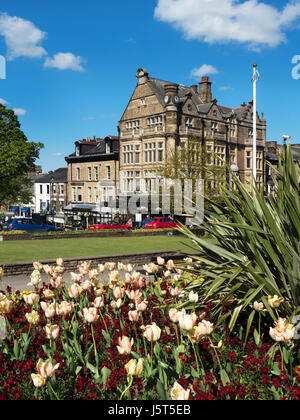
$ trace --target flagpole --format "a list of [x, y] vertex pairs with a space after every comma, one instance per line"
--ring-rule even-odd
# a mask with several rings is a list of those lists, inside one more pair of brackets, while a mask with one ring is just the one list
[[257, 80], [258, 82], [259, 75], [257, 71], [257, 65], [255, 62], [253, 65], [253, 79], [252, 77], [253, 85], [253, 181], [254, 185], [256, 185], [257, 177], [257, 117], [257, 103], [256, 86]]

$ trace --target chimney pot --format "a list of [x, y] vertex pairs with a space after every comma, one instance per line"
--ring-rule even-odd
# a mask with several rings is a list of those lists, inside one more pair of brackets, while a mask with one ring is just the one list
[[189, 87], [197, 94], [198, 92], [198, 86], [197, 85], [193, 85]]

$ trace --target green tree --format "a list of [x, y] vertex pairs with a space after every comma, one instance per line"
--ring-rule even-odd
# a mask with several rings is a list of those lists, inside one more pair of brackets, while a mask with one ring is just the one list
[[11, 202], [15, 203], [30, 200], [31, 196], [30, 191], [31, 182], [28, 176], [34, 169], [35, 160], [39, 157], [40, 149], [43, 148], [43, 143], [28, 142], [27, 138], [20, 128], [21, 126], [13, 110], [8, 109], [4, 106], [0, 104], [0, 206], [4, 206]]
[[227, 162], [212, 150], [212, 145], [209, 149], [198, 137], [191, 137], [186, 142], [181, 143], [180, 147], [173, 150], [168, 150], [164, 164], [158, 166], [157, 173], [161, 178], [173, 180], [180, 180], [183, 185], [185, 179], [192, 180], [193, 191], [195, 191], [196, 182], [201, 179], [204, 183], [204, 189], [205, 199], [205, 207], [211, 205], [210, 201], [217, 203], [222, 202], [221, 187], [226, 181], [228, 174]]

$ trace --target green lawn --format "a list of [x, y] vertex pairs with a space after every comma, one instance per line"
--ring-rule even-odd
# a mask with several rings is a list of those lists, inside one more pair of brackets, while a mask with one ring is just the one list
[[10, 241], [0, 243], [0, 263], [31, 261], [35, 261], [49, 259], [79, 257], [83, 257], [101, 255], [122, 254], [147, 251], [171, 250], [172, 249], [191, 253], [191, 241], [182, 236], [146, 236], [144, 237], [138, 237], [124, 238], [120, 237], [104, 238], [75, 238], [44, 240]]

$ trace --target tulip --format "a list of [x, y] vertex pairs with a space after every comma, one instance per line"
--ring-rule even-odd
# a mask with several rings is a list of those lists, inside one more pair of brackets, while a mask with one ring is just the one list
[[165, 264], [165, 260], [161, 257], [157, 257], [157, 264], [160, 265], [164, 265]]
[[144, 334], [143, 334], [146, 339], [150, 342], [154, 342], [159, 340], [161, 333], [161, 329], [154, 323], [150, 324], [152, 325], [147, 325], [145, 328]]
[[134, 266], [130, 264], [125, 265], [123, 266], [123, 270], [125, 270], [127, 272], [132, 272], [134, 268]]
[[179, 317], [178, 316], [178, 320], [180, 328], [185, 330], [189, 331], [193, 328], [195, 324], [197, 319], [197, 315], [194, 313], [190, 315], [185, 313], [181, 313]]
[[140, 312], [136, 310], [131, 310], [133, 311], [128, 311], [128, 316], [129, 320], [133, 322], [137, 322], [139, 318], [140, 314]]
[[104, 264], [106, 270], [112, 271], [113, 270], [116, 268], [116, 263], [111, 262], [107, 262], [106, 264], [105, 262], [105, 266]]
[[43, 269], [43, 265], [41, 263], [37, 262], [33, 262], [33, 266], [35, 270], [41, 271]]
[[193, 303], [199, 302], [198, 301], [198, 293], [196, 293], [192, 291], [189, 294], [189, 301]]
[[257, 311], [267, 311], [264, 308], [264, 304], [261, 302], [259, 302], [255, 301], [253, 305], [253, 308]]
[[31, 305], [37, 304], [39, 301], [39, 295], [35, 293], [30, 293], [22, 296], [26, 304]]
[[45, 289], [43, 293], [43, 297], [47, 299], [52, 298], [55, 296], [52, 290], [48, 289]]
[[31, 374], [31, 376], [34, 386], [37, 388], [44, 386], [46, 382], [46, 379], [39, 374]]
[[142, 296], [142, 292], [138, 290], [132, 290], [130, 291], [126, 290], [126, 293], [129, 299], [132, 300], [140, 300], [138, 299]]
[[47, 265], [43, 265], [43, 269], [46, 274], [49, 275], [53, 275], [53, 268], [51, 266]]
[[91, 323], [95, 323], [98, 319], [99, 317], [97, 308], [93, 307], [89, 307], [91, 308], [85, 308], [82, 310], [84, 318], [87, 322]]
[[149, 274], [154, 274], [159, 271], [159, 266], [154, 264], [155, 263], [151, 263], [143, 265], [143, 269]]
[[13, 301], [10, 300], [5, 297], [5, 299], [1, 299], [0, 302], [0, 314], [9, 314], [13, 309], [14, 305]]
[[0, 267], [0, 278], [4, 276], [4, 271], [2, 267]]
[[81, 294], [83, 289], [77, 283], [73, 283], [68, 289], [68, 293], [71, 298], [76, 298]]
[[172, 260], [168, 260], [167, 265], [166, 263], [166, 267], [168, 270], [172, 270], [175, 266], [174, 261]]
[[42, 302], [40, 303], [43, 310], [45, 314], [46, 318], [52, 318], [55, 314], [56, 309], [55, 302], [54, 300], [54, 302], [50, 304], [46, 302]]
[[79, 272], [83, 275], [87, 275], [89, 272], [90, 267], [90, 263], [86, 262], [82, 262], [84, 263], [80, 264], [77, 268]]
[[91, 289], [93, 285], [91, 281], [89, 280], [87, 280], [83, 282], [80, 285], [80, 286], [82, 289], [83, 290], [89, 290]]
[[275, 294], [272, 298], [272, 296], [268, 296], [268, 304], [273, 308], [278, 308], [280, 305], [284, 300], [284, 298], [279, 297], [276, 295]]
[[180, 291], [179, 287], [174, 287], [176, 288], [169, 288], [168, 290], [170, 294], [170, 295], [174, 297], [179, 295]]
[[101, 264], [99, 264], [98, 267], [98, 272], [101, 273], [105, 272], [106, 269], [105, 265]]
[[63, 278], [60, 276], [56, 274], [55, 274], [51, 276], [50, 280], [50, 284], [52, 287], [57, 289], [62, 287], [63, 285]]
[[212, 332], [215, 325], [207, 321], [204, 320], [197, 325], [199, 326], [194, 326], [191, 330], [190, 329], [188, 335], [192, 342], [195, 343], [199, 343], [202, 337], [211, 335]]
[[100, 296], [96, 297], [93, 303], [93, 306], [97, 308], [102, 308], [104, 305], [104, 296]]
[[82, 280], [83, 276], [83, 274], [79, 273], [77, 273], [71, 272], [70, 275], [72, 281], [75, 282], [80, 282]]
[[119, 309], [123, 304], [122, 300], [120, 299], [119, 299], [115, 301], [112, 301], [110, 305], [111, 305], [112, 308], [117, 309], [115, 308]]
[[122, 262], [118, 262], [117, 265], [118, 270], [123, 270], [124, 268], [124, 264]]
[[52, 325], [51, 324], [47, 324], [45, 327], [46, 334], [48, 339], [52, 340], [56, 340], [58, 338], [60, 330], [60, 327], [57, 325], [56, 324]]
[[124, 279], [125, 283], [129, 284], [129, 283], [133, 282], [134, 278], [130, 273], [126, 272], [124, 275]]
[[36, 325], [39, 321], [39, 315], [37, 311], [34, 310], [30, 313], [26, 313], [25, 316], [29, 324]]
[[169, 317], [172, 322], [177, 323], [178, 321], [178, 313], [179, 313], [176, 308], [171, 308], [168, 313]]
[[138, 277], [134, 279], [135, 283], [135, 285], [139, 288], [141, 288], [145, 286], [145, 279], [142, 277]]
[[118, 343], [119, 345], [117, 347], [118, 350], [121, 355], [126, 354], [130, 354], [131, 352], [132, 346], [134, 342], [133, 338], [130, 340], [127, 336], [123, 336], [121, 340], [121, 337], [118, 338]]
[[148, 301], [146, 300], [142, 301], [137, 301], [135, 302], [136, 308], [137, 311], [144, 312], [147, 308], [148, 305]]
[[170, 391], [170, 395], [172, 400], [188, 400], [190, 395], [190, 390], [186, 390], [177, 382], [176, 381]]
[[109, 282], [117, 282], [120, 276], [119, 271], [114, 270], [113, 272], [112, 270], [109, 274]]
[[39, 359], [37, 363], [36, 367], [38, 374], [42, 376], [45, 379], [52, 377], [55, 373], [55, 371], [59, 368], [60, 364], [60, 363], [57, 364], [53, 366], [51, 360], [49, 359], [45, 361], [44, 361], [41, 359]]
[[131, 359], [125, 366], [126, 372], [127, 370], [127, 375], [136, 376], [138, 376], [142, 374], [143, 370], [143, 359], [140, 359], [137, 361], [133, 359]]
[[63, 266], [64, 264], [64, 260], [61, 258], [57, 258], [56, 262], [57, 266]]
[[88, 275], [91, 280], [95, 280], [98, 276], [99, 274], [98, 270], [94, 269], [92, 270], [90, 270], [88, 274]]
[[31, 280], [29, 284], [28, 282], [28, 286], [37, 286], [41, 281], [41, 275], [39, 270], [34, 270], [31, 275]]
[[294, 338], [295, 333], [295, 329], [293, 325], [292, 324], [288, 324], [285, 318], [279, 318], [277, 322], [275, 324], [275, 328], [270, 328], [269, 332], [272, 339], [277, 342], [288, 342]]
[[71, 302], [64, 301], [59, 304], [56, 304], [56, 314], [59, 315], [65, 316], [66, 315], [73, 311], [74, 307], [73, 303]]
[[113, 295], [116, 300], [120, 298], [123, 298], [125, 294], [125, 292], [124, 288], [123, 288], [119, 286], [118, 286], [113, 289]]

